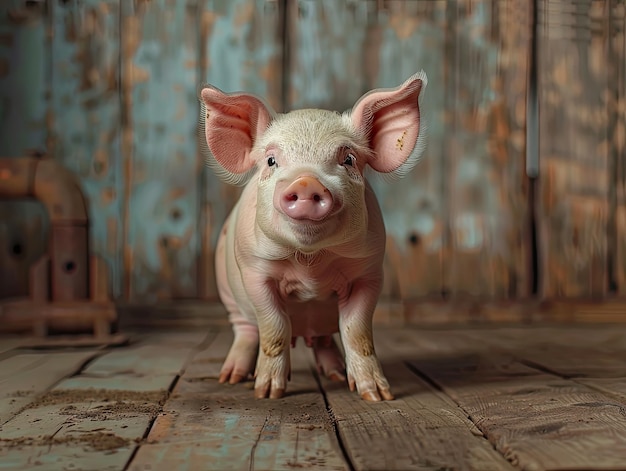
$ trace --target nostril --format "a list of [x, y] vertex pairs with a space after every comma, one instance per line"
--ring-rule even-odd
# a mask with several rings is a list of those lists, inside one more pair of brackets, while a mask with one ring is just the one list
[[291, 195], [287, 195], [286, 199], [289, 201], [297, 201], [298, 199], [298, 195], [296, 194], [289, 194]]
[[315, 202], [320, 202], [321, 200], [321, 196], [318, 194], [314, 194], [313, 198]]

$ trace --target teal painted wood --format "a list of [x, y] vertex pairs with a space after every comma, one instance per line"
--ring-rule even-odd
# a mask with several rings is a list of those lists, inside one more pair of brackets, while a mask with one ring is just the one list
[[450, 238], [444, 260], [445, 290], [455, 297], [464, 296], [495, 298], [499, 299], [522, 296], [529, 291], [528, 261], [530, 257], [528, 230], [524, 140], [525, 100], [529, 47], [528, 36], [531, 26], [529, 4], [524, 1], [463, 1], [448, 2], [447, 13], [446, 86], [446, 145], [444, 149], [446, 164], [445, 194]]
[[126, 297], [134, 301], [153, 301], [160, 298], [196, 297], [196, 274], [199, 251], [199, 167], [196, 130], [199, 109], [196, 94], [198, 83], [198, 22], [196, 1], [157, 0], [150, 2], [123, 2], [123, 88], [125, 112], [127, 116], [124, 147], [126, 164], [125, 217], [125, 243]]
[[[200, 82], [209, 83], [227, 92], [245, 91], [262, 97], [278, 111], [282, 110], [282, 42], [280, 16], [277, 2], [262, 0], [200, 0]], [[200, 156], [201, 202], [200, 226], [202, 245], [199, 272], [199, 297], [207, 299], [217, 299], [217, 292], [214, 276], [214, 250], [221, 227], [240, 193], [240, 188], [222, 184], [212, 171], [205, 167]]]
[[45, 23], [43, 3], [26, 5], [23, 0], [4, 0], [0, 6], [0, 91], [0, 156], [5, 157], [21, 156], [32, 151], [45, 151], [46, 128], [45, 123], [47, 82], [46, 69], [49, 58], [45, 45]]
[[[46, 133], [45, 117], [48, 104], [46, 94], [49, 85], [46, 75], [46, 69], [49, 57], [45, 39], [46, 18], [43, 5], [32, 4], [28, 6], [22, 0], [6, 0], [0, 3], [0, 157], [20, 157], [35, 151], [42, 152], [46, 150]], [[28, 275], [30, 265], [41, 256], [45, 248], [47, 221], [45, 209], [37, 202], [21, 200], [0, 201], [0, 298], [11, 296], [23, 296], [28, 294]]]
[[420, 163], [411, 174], [399, 181], [390, 182], [377, 178], [373, 179], [373, 186], [379, 196], [388, 235], [387, 252], [387, 278], [398, 288], [387, 295], [395, 299], [403, 299], [427, 296], [433, 298], [440, 297], [444, 283], [442, 261], [446, 238], [446, 218], [445, 196], [442, 185], [446, 170], [444, 152], [446, 137], [445, 114], [445, 69], [444, 65], [445, 49], [445, 18], [446, 4], [442, 1], [418, 2], [400, 2], [396, 1], [377, 11], [375, 27], [370, 27], [369, 38], [378, 38], [379, 43], [375, 54], [368, 58], [370, 87], [395, 87], [416, 71], [424, 70], [429, 78], [425, 91], [422, 114], [428, 142]]
[[119, 2], [115, 0], [56, 0], [51, 3], [50, 25], [53, 32], [49, 45], [52, 57], [50, 108], [48, 119], [50, 134], [50, 153], [77, 175], [88, 203], [90, 226], [90, 251], [106, 260], [109, 269], [112, 295], [119, 298], [121, 292], [121, 243], [122, 225], [120, 219], [123, 197], [121, 141], [122, 129], [120, 86], [120, 41]]
[[413, 172], [402, 180], [390, 182], [375, 177], [371, 180], [382, 208], [388, 235], [384, 295], [395, 299], [422, 296], [440, 296], [442, 288], [442, 253], [444, 242], [444, 214], [442, 187], [444, 164], [442, 153], [445, 131], [443, 119], [444, 95], [445, 1], [421, 2], [346, 2], [302, 0], [294, 3], [290, 13], [290, 63], [288, 83], [288, 108], [321, 107], [342, 111], [350, 108], [361, 95], [372, 88], [396, 87], [413, 74], [423, 69], [427, 73], [429, 80], [424, 102], [428, 124], [429, 142], [421, 162]]

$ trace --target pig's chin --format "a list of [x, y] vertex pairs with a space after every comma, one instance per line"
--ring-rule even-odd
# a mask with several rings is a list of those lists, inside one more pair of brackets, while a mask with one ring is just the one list
[[320, 221], [305, 219], [294, 219], [284, 215], [282, 222], [284, 226], [283, 234], [288, 238], [293, 246], [303, 253], [313, 253], [334, 244], [334, 236], [337, 232], [337, 224], [338, 222], [336, 218], [327, 218]]

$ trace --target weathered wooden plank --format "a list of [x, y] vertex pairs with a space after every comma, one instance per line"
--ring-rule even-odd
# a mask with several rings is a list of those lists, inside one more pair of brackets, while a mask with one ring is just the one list
[[104, 259], [109, 269], [112, 294], [117, 298], [121, 293], [121, 245], [122, 225], [120, 221], [123, 198], [121, 139], [120, 52], [120, 2], [115, 0], [57, 0], [50, 3], [50, 47], [52, 55], [50, 81], [51, 85], [50, 108], [47, 118], [50, 134], [48, 142], [50, 153], [78, 176], [87, 201], [90, 223], [90, 251]]
[[[200, 34], [199, 50], [200, 56], [200, 81], [210, 83], [226, 92], [244, 91], [254, 93], [268, 101], [278, 112], [284, 108], [282, 93], [282, 29], [279, 2], [270, 2], [259, 0], [199, 0]], [[214, 252], [219, 232], [224, 221], [240, 193], [240, 188], [222, 184], [212, 171], [204, 166], [200, 155], [199, 175], [201, 188], [200, 235], [201, 250], [198, 280], [198, 297], [205, 299], [218, 299], [214, 270]]]
[[46, 42], [45, 5], [39, 2], [25, 2], [21, 0], [5, 0], [0, 7], [0, 156], [5, 157], [19, 157], [36, 151], [41, 152], [46, 149], [46, 133], [45, 118], [47, 102], [46, 94], [49, 83], [47, 79], [46, 63], [49, 58]]
[[[18, 157], [46, 150], [46, 133], [45, 119], [48, 103], [46, 95], [49, 86], [45, 67], [50, 54], [46, 46], [46, 18], [44, 4], [17, 0], [6, 0], [0, 6], [0, 157]], [[28, 267], [43, 253], [46, 224], [45, 210], [40, 204], [29, 201], [0, 201], [0, 289], [0, 297], [23, 296], [28, 293]]]
[[396, 333], [395, 343], [408, 342], [416, 346], [411, 363], [416, 370], [428, 377], [453, 398], [495, 447], [513, 464], [523, 469], [620, 469], [624, 462], [626, 425], [622, 419], [624, 403], [578, 383], [525, 366], [509, 356], [498, 352], [486, 342], [466, 339], [451, 332], [419, 332], [406, 330]]
[[398, 86], [411, 75], [423, 69], [427, 73], [430, 85], [426, 88], [423, 114], [428, 127], [428, 145], [418, 167], [404, 179], [391, 183], [379, 178], [370, 179], [381, 204], [388, 235], [383, 297], [395, 300], [420, 296], [440, 296], [442, 287], [442, 251], [445, 237], [444, 206], [442, 198], [444, 123], [443, 113], [445, 89], [439, 85], [444, 79], [445, 1], [415, 2], [393, 1], [380, 2], [368, 1], [354, 2], [306, 1], [288, 2], [288, 42], [289, 46], [287, 94], [286, 108], [317, 107], [343, 111], [351, 107], [362, 94], [373, 88]]
[[198, 22], [196, 1], [159, 0], [150, 2], [122, 2], [122, 103], [124, 122], [122, 149], [124, 157], [124, 240], [125, 298], [136, 301], [145, 301], [196, 296], [196, 255], [199, 251], [198, 226], [198, 169], [196, 127], [199, 110], [196, 94], [198, 78]]
[[160, 411], [172, 385], [195, 350], [202, 348], [206, 334], [199, 332], [171, 333], [164, 335], [148, 335], [132, 346], [111, 351], [95, 360], [78, 375], [60, 382], [49, 392], [30, 404], [0, 429], [0, 461], [10, 469], [94, 469], [122, 469], [133, 453], [136, 443], [142, 439], [151, 423]]
[[613, 0], [608, 3], [611, 7], [610, 16], [610, 35], [608, 45], [610, 72], [610, 84], [612, 91], [612, 96], [609, 102], [609, 120], [610, 172], [613, 178], [611, 183], [613, 187], [609, 190], [612, 198], [609, 217], [611, 228], [615, 232], [611, 234], [609, 260], [611, 272], [611, 288], [623, 296], [626, 292], [626, 2], [622, 0]]
[[[2, 335], [0, 338], [0, 354], [2, 359], [6, 357], [5, 353], [20, 347], [24, 342], [31, 339], [18, 335]], [[12, 355], [9, 352], [8, 355]]]
[[232, 333], [224, 330], [209, 347], [195, 356], [188, 366], [150, 432], [147, 444], [140, 447], [130, 466], [130, 470], [142, 470], [149, 464], [160, 468], [195, 469], [206, 467], [208, 462], [215, 470], [262, 469], [282, 470], [303, 467], [314, 469], [347, 469], [330, 425], [317, 384], [300, 348], [293, 351], [292, 375], [288, 395], [283, 399], [266, 403], [253, 399], [252, 382], [232, 386], [217, 383], [220, 368], [232, 341]]
[[349, 392], [347, 385], [322, 380], [326, 396], [346, 451], [356, 469], [383, 469], [388, 470], [433, 469], [504, 470], [512, 468], [493, 448], [454, 402], [410, 371], [402, 359], [414, 351], [414, 345], [407, 342], [398, 342], [389, 336], [387, 329], [381, 329], [375, 337], [376, 349], [387, 378], [390, 382], [396, 400], [377, 403], [364, 402], [354, 393]]
[[558, 328], [502, 328], [497, 330], [497, 335], [491, 335], [483, 331], [467, 331], [462, 335], [475, 341], [495, 346], [525, 363], [556, 374], [620, 398], [626, 398], [626, 330], [603, 327], [574, 328], [563, 326]]
[[19, 411], [26, 406], [38, 396], [46, 391], [56, 383], [79, 370], [87, 361], [97, 355], [96, 351], [85, 351], [61, 353], [20, 353], [0, 361], [0, 428]]
[[607, 137], [609, 90], [608, 74], [609, 60], [606, 51], [607, 40], [608, 2], [603, 0], [590, 0], [573, 3], [541, 0], [539, 4], [538, 18], [539, 22], [538, 53], [539, 71], [540, 171], [538, 216], [541, 265], [541, 294], [546, 297], [600, 297], [606, 294], [608, 277], [607, 262], [608, 194], [610, 186], [608, 151], [610, 147]]
[[446, 163], [444, 187], [450, 239], [446, 247], [444, 264], [445, 292], [452, 297], [472, 296], [497, 299], [525, 297], [530, 289], [529, 257], [531, 249], [527, 229], [528, 211], [525, 148], [526, 95], [531, 24], [530, 4], [524, 0], [479, 1], [464, 0], [447, 3], [446, 16], [446, 97], [444, 158]]

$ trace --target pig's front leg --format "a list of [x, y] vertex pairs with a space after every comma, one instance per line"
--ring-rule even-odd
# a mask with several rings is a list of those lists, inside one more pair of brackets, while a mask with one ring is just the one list
[[248, 279], [248, 286], [257, 286], [249, 291], [250, 298], [257, 312], [257, 321], [259, 330], [260, 346], [257, 363], [255, 386], [255, 398], [281, 398], [285, 392], [290, 371], [290, 353], [291, 323], [288, 315], [283, 311], [282, 304], [279, 299], [272, 283], [256, 283]]
[[289, 318], [286, 314], [277, 312], [263, 314], [259, 316], [260, 347], [257, 365], [255, 385], [255, 398], [269, 398], [273, 399], [280, 398], [284, 395], [290, 371], [290, 349], [291, 327]]
[[340, 299], [339, 310], [339, 316], [340, 332], [346, 355], [346, 369], [350, 391], [356, 389], [363, 399], [369, 401], [392, 400], [393, 396], [390, 391], [390, 386], [382, 371], [380, 363], [375, 353], [372, 332], [372, 319], [380, 288], [380, 282], [376, 280], [357, 280], [353, 285], [348, 298]]

